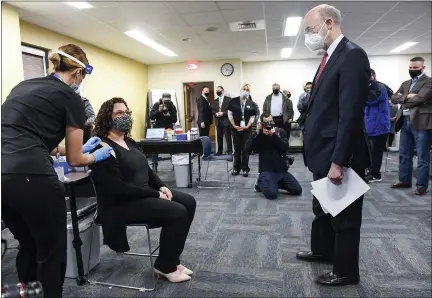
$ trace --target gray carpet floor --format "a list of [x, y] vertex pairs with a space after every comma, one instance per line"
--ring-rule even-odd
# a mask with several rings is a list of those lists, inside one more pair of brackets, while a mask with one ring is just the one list
[[[304, 192], [300, 197], [283, 194], [275, 201], [268, 201], [259, 193], [253, 192], [253, 185], [257, 176], [257, 156], [251, 156], [251, 174], [249, 178], [237, 177], [230, 188], [215, 189], [201, 189], [196, 187], [182, 190], [193, 195], [197, 201], [197, 212], [182, 258], [182, 263], [196, 272], [191, 281], [180, 284], [172, 284], [162, 279], [158, 281], [156, 291], [148, 293], [91, 285], [77, 286], [74, 280], [66, 279], [64, 287], [64, 297], [264, 297], [431, 297], [431, 192], [422, 197], [415, 196], [412, 190], [394, 190], [389, 188], [390, 184], [397, 180], [397, 153], [390, 153], [386, 172], [383, 162], [383, 182], [372, 185], [364, 200], [362, 234], [360, 252], [360, 268], [361, 280], [360, 285], [330, 288], [317, 285], [313, 280], [316, 275], [331, 269], [330, 265], [304, 263], [295, 258], [296, 250], [309, 249], [312, 218], [310, 184], [312, 176], [304, 166], [300, 155], [296, 155], [296, 161], [290, 171], [301, 183]], [[147, 258], [117, 255], [104, 246], [101, 249], [101, 263], [94, 269], [94, 279], [140, 286], [151, 281], [151, 271]], [[14, 263], [17, 250], [9, 250], [2, 262], [2, 282], [14, 282], [16, 278]], [[146, 245], [145, 230], [131, 227], [128, 231], [130, 243], [133, 250], [144, 252]], [[176, 185], [169, 161], [160, 162], [159, 176], [171, 186]], [[227, 179], [224, 164], [210, 163], [209, 179]], [[154, 244], [158, 244], [158, 231], [154, 230], [151, 237]], [[11, 238], [6, 231], [5, 236]]]

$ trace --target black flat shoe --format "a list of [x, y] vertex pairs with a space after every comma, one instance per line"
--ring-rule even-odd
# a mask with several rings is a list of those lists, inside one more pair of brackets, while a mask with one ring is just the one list
[[336, 286], [351, 285], [358, 284], [360, 280], [360, 276], [348, 277], [340, 277], [336, 275], [331, 272], [328, 272], [317, 277], [316, 282], [323, 285], [330, 286]]
[[243, 177], [248, 177], [248, 172], [247, 171], [243, 171]]
[[316, 254], [310, 251], [299, 251], [298, 253], [297, 251], [296, 258], [298, 259], [313, 262], [319, 262], [328, 263], [332, 263], [332, 261], [324, 256]]
[[239, 175], [239, 171], [235, 170], [234, 169], [231, 173], [232, 176], [236, 176]]
[[218, 152], [214, 155], [220, 156], [218, 155], [223, 155], [223, 153], [222, 152]]

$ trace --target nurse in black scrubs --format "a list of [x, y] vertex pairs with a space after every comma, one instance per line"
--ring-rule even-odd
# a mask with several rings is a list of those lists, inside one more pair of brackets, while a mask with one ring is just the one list
[[232, 175], [236, 176], [242, 171], [244, 177], [247, 177], [250, 170], [249, 165], [249, 154], [244, 150], [246, 141], [249, 139], [251, 132], [251, 127], [255, 119], [256, 111], [254, 104], [250, 97], [249, 89], [249, 85], [245, 84], [242, 89], [240, 97], [232, 98], [227, 108], [228, 112], [228, 117], [232, 126], [232, 135], [234, 147], [234, 167]]
[[[105, 147], [86, 155], [100, 143], [100, 138], [91, 138], [83, 147], [84, 107], [81, 98], [75, 91], [87, 74], [91, 73], [92, 68], [89, 64], [85, 53], [80, 47], [70, 44], [60, 47], [50, 58], [56, 72], [49, 76], [23, 81], [14, 87], [1, 108], [1, 128], [2, 156], [1, 171], [2, 176], [1, 195], [2, 219], [18, 241], [20, 247], [16, 260], [19, 282], [41, 281], [44, 291], [44, 298], [61, 298], [66, 268], [67, 236], [66, 222], [67, 218], [64, 188], [53, 167], [52, 155], [59, 153], [66, 156], [69, 166], [86, 166], [105, 159], [110, 156], [111, 147]], [[66, 147], [57, 145], [66, 137]]]

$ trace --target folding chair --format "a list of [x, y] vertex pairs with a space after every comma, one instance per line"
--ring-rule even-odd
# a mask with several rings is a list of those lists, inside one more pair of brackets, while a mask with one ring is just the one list
[[[149, 257], [152, 271], [153, 284], [149, 287], [141, 286], [143, 287], [138, 287], [126, 285], [109, 283], [101, 281], [90, 280], [90, 260], [92, 253], [92, 245], [93, 241], [91, 241], [89, 255], [88, 263], [87, 279], [90, 284], [96, 284], [105, 286], [122, 288], [135, 290], [143, 292], [155, 290], [156, 286], [156, 281], [154, 268], [153, 257], [158, 257], [158, 255], [154, 253], [159, 249], [160, 245], [153, 250], [152, 249], [150, 234], [150, 230], [153, 229], [161, 228], [161, 226], [139, 223], [141, 224], [130, 224], [126, 227], [141, 226], [145, 227], [147, 232], [148, 248], [148, 253], [122, 253], [125, 255], [142, 256]], [[98, 212], [96, 211], [94, 215], [93, 222], [94, 225], [101, 226], [101, 223], [98, 217]], [[91, 171], [89, 171], [89, 174], [91, 182], [95, 191], [96, 199], [97, 195], [96, 186], [91, 176]], [[94, 229], [92, 229], [92, 235], [91, 240], [94, 236], [93, 234]]]
[[[233, 163], [233, 154], [221, 155], [215, 155], [211, 154], [211, 149], [212, 145], [209, 137], [205, 136], [200, 138], [202, 143], [203, 149], [203, 154], [202, 161], [207, 163], [207, 165], [204, 180], [200, 181], [204, 183], [209, 182], [226, 182], [221, 180], [207, 180], [209, 166], [211, 162], [222, 161], [226, 161], [227, 179], [228, 186], [208, 186], [198, 185], [198, 188], [225, 188], [230, 187], [230, 173], [233, 168], [229, 169], [229, 162]], [[235, 183], [235, 176], [234, 178], [233, 177]]]

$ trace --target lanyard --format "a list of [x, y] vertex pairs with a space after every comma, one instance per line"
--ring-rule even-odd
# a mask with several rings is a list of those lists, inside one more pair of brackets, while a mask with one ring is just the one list
[[242, 120], [246, 119], [244, 117], [244, 112], [246, 103], [246, 99], [243, 105], [242, 100], [241, 98], [240, 100], [241, 108], [242, 116]]

